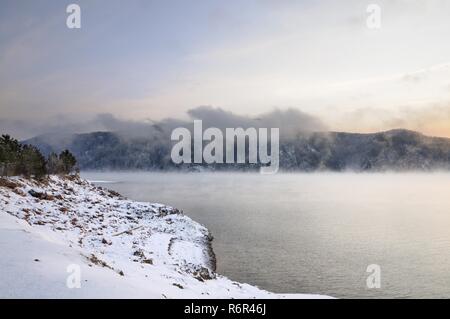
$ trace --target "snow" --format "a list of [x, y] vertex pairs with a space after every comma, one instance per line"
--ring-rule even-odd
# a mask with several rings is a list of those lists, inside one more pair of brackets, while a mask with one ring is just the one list
[[[159, 204], [136, 202], [127, 199], [114, 192], [96, 186], [78, 177], [64, 178], [53, 176], [46, 182], [38, 182], [20, 178], [0, 179], [0, 250], [2, 254], [0, 261], [0, 298], [324, 298], [316, 295], [277, 295], [247, 284], [240, 284], [215, 273], [215, 257], [210, 244], [211, 236], [205, 227], [193, 221], [177, 209]], [[67, 284], [74, 264], [80, 269], [80, 288], [70, 288]]]

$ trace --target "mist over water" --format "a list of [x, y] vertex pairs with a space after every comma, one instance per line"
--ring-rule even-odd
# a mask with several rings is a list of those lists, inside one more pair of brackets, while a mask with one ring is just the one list
[[[134, 200], [164, 203], [184, 210], [186, 214], [209, 228], [214, 236], [214, 249], [218, 258], [218, 272], [235, 280], [249, 283], [274, 292], [287, 293], [317, 293], [340, 297], [423, 298], [450, 297], [450, 173], [395, 173], [373, 174], [334, 173], [260, 175], [239, 173], [103, 173], [85, 172], [81, 176], [94, 181], [98, 181], [98, 185], [113, 189]], [[367, 268], [371, 263], [381, 266], [381, 289], [366, 288]]]

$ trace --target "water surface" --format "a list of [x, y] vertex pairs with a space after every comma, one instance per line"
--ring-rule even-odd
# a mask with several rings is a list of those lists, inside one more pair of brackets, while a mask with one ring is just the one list
[[[450, 297], [450, 173], [411, 174], [355, 174], [349, 173], [331, 174], [281, 174], [266, 176], [257, 174], [197, 173], [188, 174], [174, 173], [140, 173], [82, 173], [83, 177], [97, 181], [99, 185], [113, 189], [134, 200], [163, 203], [183, 209], [187, 215], [208, 227], [214, 235], [214, 249], [218, 258], [218, 272], [238, 281], [250, 283], [274, 292], [287, 293], [315, 293], [350, 298], [354, 297], [409, 298]], [[370, 263], [381, 266], [381, 289], [368, 289], [366, 285], [367, 267]]]

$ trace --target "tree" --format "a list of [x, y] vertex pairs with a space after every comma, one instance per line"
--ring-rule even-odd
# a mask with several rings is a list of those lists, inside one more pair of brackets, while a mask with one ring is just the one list
[[61, 173], [66, 174], [70, 174], [73, 170], [74, 172], [77, 163], [76, 159], [72, 153], [68, 150], [64, 150], [59, 156], [59, 158], [61, 166]]
[[18, 163], [18, 173], [25, 176], [25, 177], [29, 177], [33, 176], [38, 179], [39, 179], [46, 175], [47, 171], [46, 166], [46, 161], [44, 157], [36, 147], [29, 145], [24, 145], [20, 154], [20, 159]]
[[17, 166], [21, 151], [21, 146], [19, 142], [8, 135], [2, 135], [0, 138], [0, 175], [4, 176], [16, 174]]
[[2, 176], [6, 175], [5, 169], [7, 154], [6, 155], [6, 150], [2, 142], [2, 139], [0, 139], [0, 176]]
[[48, 174], [69, 174], [76, 170], [77, 161], [70, 151], [66, 150], [62, 152], [58, 155], [54, 153], [50, 154], [47, 160], [46, 160], [37, 147], [30, 145], [22, 145], [17, 140], [12, 138], [8, 135], [2, 135], [0, 138], [0, 176], [22, 175], [26, 177], [34, 177], [39, 179]]
[[47, 162], [47, 173], [50, 174], [58, 174], [60, 171], [61, 173], [62, 167], [61, 162], [56, 153], [52, 152], [48, 157]]

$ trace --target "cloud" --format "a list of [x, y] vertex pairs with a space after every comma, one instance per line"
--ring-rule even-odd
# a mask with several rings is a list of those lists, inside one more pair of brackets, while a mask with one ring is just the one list
[[371, 107], [362, 108], [338, 113], [327, 121], [296, 109], [277, 109], [255, 116], [237, 114], [218, 107], [203, 106], [190, 109], [187, 113], [187, 119], [173, 118], [167, 118], [160, 120], [147, 119], [139, 121], [120, 118], [112, 114], [104, 113], [84, 118], [78, 115], [53, 117], [43, 122], [38, 122], [27, 120], [16, 120], [0, 119], [0, 134], [9, 134], [20, 139], [25, 139], [40, 135], [45, 135], [65, 137], [75, 133], [85, 133], [97, 131], [109, 131], [119, 133], [122, 138], [149, 138], [166, 140], [170, 138], [171, 131], [178, 127], [192, 128], [193, 120], [203, 120], [203, 128], [210, 127], [216, 127], [223, 130], [228, 127], [280, 128], [281, 136], [289, 138], [295, 136], [299, 133], [323, 131], [374, 132], [402, 128], [418, 131], [428, 135], [450, 137], [450, 101], [446, 103], [436, 103], [425, 105], [409, 105], [383, 109]]
[[30, 120], [14, 120], [0, 119], [1, 134], [7, 133], [17, 138], [23, 139], [45, 134], [56, 135], [69, 135], [75, 133], [84, 133], [96, 131], [108, 131], [120, 133], [123, 137], [139, 137], [168, 136], [175, 127], [191, 127], [194, 120], [203, 120], [203, 127], [214, 127], [222, 129], [240, 127], [244, 128], [253, 127], [279, 128], [282, 135], [286, 137], [300, 132], [321, 131], [326, 130], [326, 126], [317, 118], [299, 110], [290, 108], [285, 110], [277, 109], [257, 116], [239, 115], [223, 109], [209, 106], [202, 106], [188, 110], [188, 119], [167, 118], [162, 120], [156, 120], [148, 119], [144, 121], [138, 121], [118, 118], [112, 114], [106, 113], [98, 114], [90, 118], [83, 118], [78, 115], [53, 117], [43, 122], [37, 122]]
[[204, 126], [211, 127], [215, 127], [223, 129], [229, 127], [236, 127], [275, 128], [280, 128], [280, 132], [285, 136], [295, 134], [299, 132], [321, 131], [326, 130], [325, 124], [317, 118], [301, 111], [297, 109], [291, 108], [284, 110], [278, 109], [256, 116], [246, 116], [238, 115], [220, 108], [216, 108], [205, 106], [187, 111], [191, 118], [203, 120]]

